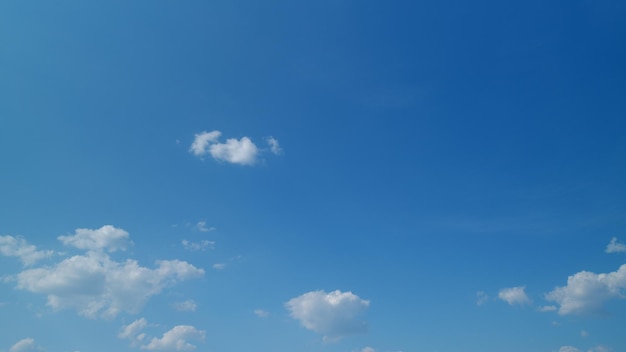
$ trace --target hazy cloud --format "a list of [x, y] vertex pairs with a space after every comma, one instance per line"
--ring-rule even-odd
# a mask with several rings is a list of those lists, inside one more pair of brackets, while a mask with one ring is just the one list
[[187, 300], [182, 302], [178, 302], [174, 304], [174, 308], [179, 311], [195, 311], [197, 307], [197, 304], [192, 300]]
[[36, 344], [34, 339], [32, 338], [24, 338], [13, 345], [9, 348], [9, 352], [30, 352], [41, 351], [42, 349]]
[[269, 312], [266, 311], [261, 309], [255, 309], [253, 313], [259, 317], [264, 318], [269, 316]]
[[282, 150], [279, 144], [278, 140], [273, 137], [269, 137], [267, 140], [267, 142], [270, 147], [271, 152], [276, 155], [278, 155], [282, 153]]

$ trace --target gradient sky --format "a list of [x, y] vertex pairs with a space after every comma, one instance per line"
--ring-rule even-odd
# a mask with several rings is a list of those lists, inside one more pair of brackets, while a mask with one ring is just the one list
[[626, 4], [622, 1], [327, 1], [79, 1], [2, 1], [0, 14], [0, 351], [99, 352], [163, 351], [484, 352], [625, 352], [626, 338]]

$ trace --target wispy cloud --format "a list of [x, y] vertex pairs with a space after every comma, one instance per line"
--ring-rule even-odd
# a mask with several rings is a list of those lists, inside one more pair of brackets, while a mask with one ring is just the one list
[[9, 352], [29, 352], [42, 351], [42, 348], [36, 344], [35, 340], [32, 338], [24, 338], [13, 345], [9, 348]]
[[479, 306], [484, 304], [488, 302], [489, 298], [489, 296], [483, 291], [478, 291], [476, 294], [476, 304]]
[[191, 300], [187, 300], [182, 302], [178, 302], [174, 304], [174, 308], [179, 311], [196, 311], [197, 307], [197, 305], [195, 301]]
[[269, 312], [261, 309], [255, 309], [254, 312], [254, 314], [258, 316], [258, 317], [265, 318], [269, 316]]
[[282, 153], [282, 148], [281, 148], [279, 143], [278, 140], [273, 137], [269, 137], [267, 140], [268, 145], [270, 146], [270, 150], [273, 154], [278, 155]]
[[204, 251], [208, 249], [213, 249], [216, 242], [207, 240], [202, 240], [198, 242], [193, 242], [186, 240], [182, 240], [181, 243], [186, 250], [193, 251]]
[[626, 244], [620, 243], [619, 243], [617, 238], [613, 237], [610, 242], [607, 246], [605, 250], [606, 253], [626, 253]]

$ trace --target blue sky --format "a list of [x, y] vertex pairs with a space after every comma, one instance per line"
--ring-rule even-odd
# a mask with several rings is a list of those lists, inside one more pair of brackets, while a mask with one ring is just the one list
[[621, 1], [473, 1], [150, 1], [4, 1], [0, 10], [0, 352], [211, 351], [437, 352], [470, 351], [626, 352], [623, 328], [626, 324], [626, 103], [626, 6]]

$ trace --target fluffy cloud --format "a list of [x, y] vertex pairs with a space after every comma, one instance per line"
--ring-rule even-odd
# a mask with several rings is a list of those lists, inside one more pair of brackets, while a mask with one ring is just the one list
[[183, 246], [186, 250], [193, 251], [204, 251], [207, 249], [213, 249], [215, 243], [216, 242], [207, 240], [203, 240], [199, 242], [191, 242], [187, 240], [182, 240], [181, 242]]
[[[17, 288], [47, 296], [47, 304], [54, 309], [75, 309], [82, 315], [93, 318], [98, 316], [112, 318], [122, 311], [136, 313], [150, 297], [159, 293], [165, 288], [181, 281], [202, 276], [204, 271], [186, 262], [177, 260], [167, 260], [157, 261], [154, 269], [140, 266], [137, 261], [129, 259], [121, 262], [116, 262], [103, 252], [89, 251], [83, 255], [78, 255], [67, 258], [53, 266], [24, 270], [16, 276]], [[80, 243], [97, 243], [88, 241]], [[105, 248], [99, 244], [98, 248]]]
[[196, 224], [195, 229], [201, 232], [210, 232], [215, 230], [217, 228], [213, 227], [207, 227], [206, 222], [204, 221], [200, 221]]
[[174, 304], [174, 308], [179, 311], [195, 311], [197, 308], [197, 304], [192, 300], [188, 300], [183, 302], [178, 302]]
[[[221, 135], [221, 131], [216, 131], [208, 132], [204, 131], [196, 135], [189, 151], [196, 156], [201, 157], [209, 155], [216, 160], [243, 165], [254, 165], [258, 160], [258, 156], [260, 152], [259, 148], [254, 144], [250, 138], [245, 136], [240, 139], [232, 138], [228, 138], [223, 144], [218, 140]], [[270, 147], [270, 151], [275, 154], [280, 154], [282, 150], [279, 145], [279, 141], [272, 137], [267, 140]]]
[[324, 335], [325, 339], [338, 339], [346, 335], [365, 332], [367, 329], [367, 323], [361, 319], [371, 302], [362, 299], [351, 292], [342, 292], [338, 290], [328, 293], [322, 290], [309, 292], [294, 298], [285, 303], [291, 317], [299, 321], [304, 327], [308, 329]]
[[75, 234], [70, 236], [59, 236], [58, 239], [65, 245], [74, 247], [79, 249], [99, 251], [106, 250], [110, 252], [114, 252], [118, 250], [124, 250], [131, 244], [128, 232], [110, 225], [106, 225], [98, 229], [76, 229]]
[[562, 315], [573, 314], [593, 314], [602, 312], [604, 303], [611, 299], [622, 299], [626, 297], [626, 263], [614, 272], [597, 274], [592, 272], [582, 271], [568, 277], [566, 286], [556, 288], [545, 295], [547, 300], [556, 302], [559, 306], [558, 312]]
[[9, 352], [28, 352], [41, 351], [41, 348], [36, 344], [34, 339], [32, 338], [26, 338], [19, 341], [9, 348]]
[[525, 286], [517, 286], [519, 287], [505, 288], [501, 289], [498, 294], [498, 298], [506, 302], [510, 305], [514, 305], [519, 304], [519, 305], [530, 304], [531, 301], [525, 292]]
[[626, 244], [616, 242], [618, 241], [616, 237], [613, 237], [605, 250], [606, 253], [626, 253]]
[[195, 327], [187, 325], [178, 325], [163, 334], [162, 338], [153, 338], [148, 344], [141, 346], [142, 349], [151, 350], [178, 351], [184, 351], [193, 350], [197, 347], [187, 341], [188, 340], [204, 340], [205, 336], [205, 332], [197, 329]]
[[0, 254], [11, 257], [18, 257], [26, 267], [34, 264], [38, 261], [51, 256], [55, 253], [51, 250], [45, 251], [38, 251], [36, 246], [28, 244], [23, 238], [10, 236], [0, 236]]

